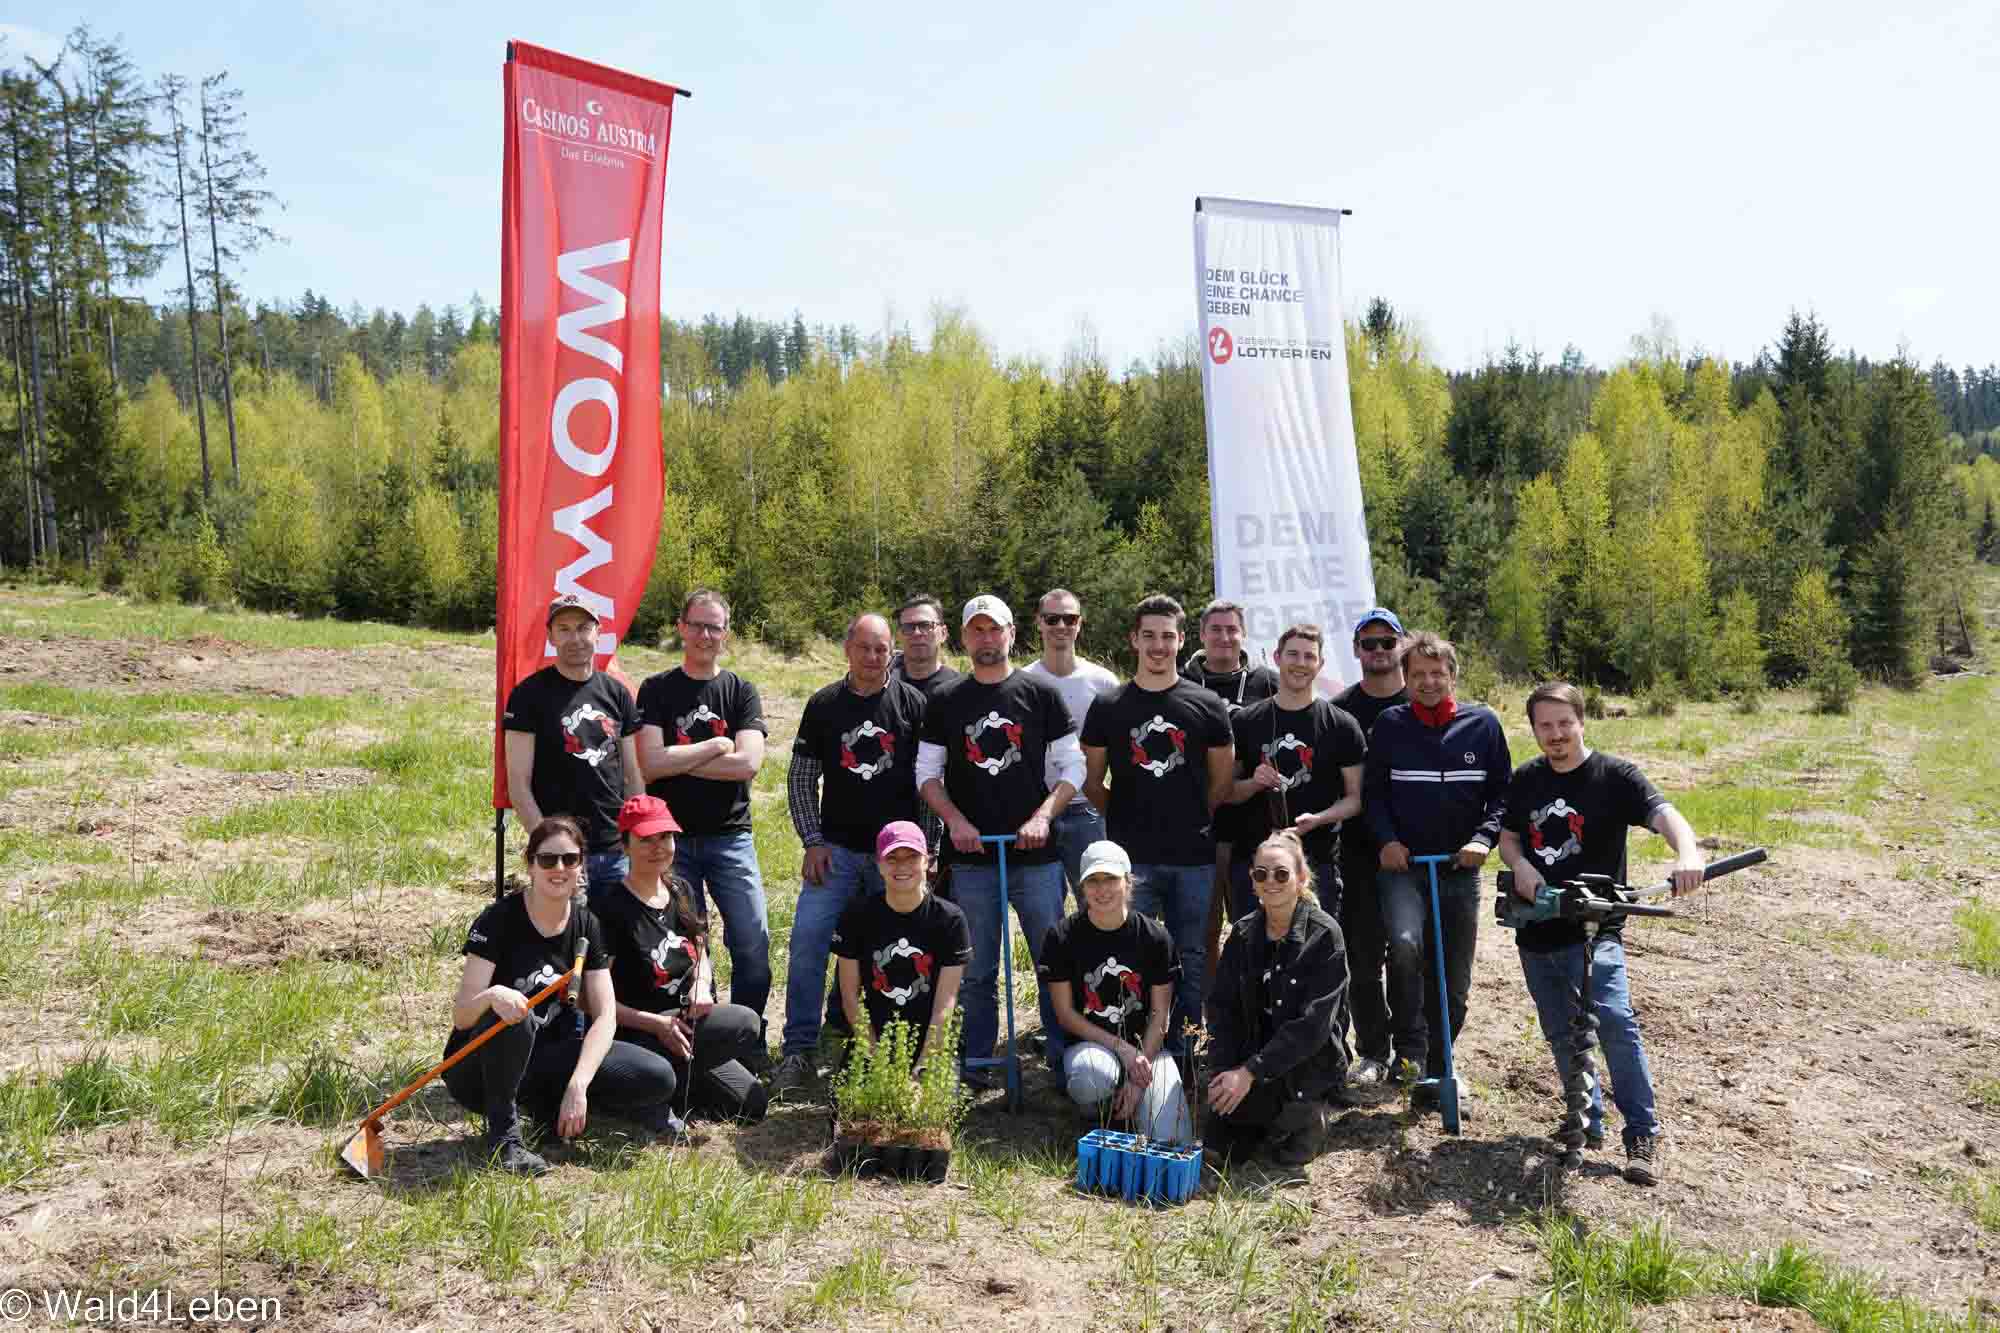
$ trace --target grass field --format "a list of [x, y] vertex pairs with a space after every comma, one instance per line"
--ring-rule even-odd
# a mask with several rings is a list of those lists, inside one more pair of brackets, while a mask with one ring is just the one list
[[[491, 638], [134, 604], [72, 589], [0, 588], [0, 960], [16, 1037], [0, 1048], [0, 1270], [18, 1287], [156, 1287], [278, 1298], [287, 1328], [472, 1329], [528, 1320], [603, 1329], [791, 1328], [2000, 1328], [2000, 760], [1994, 679], [1973, 673], [1902, 694], [1867, 689], [1851, 717], [1822, 717], [1782, 692], [1752, 716], [1698, 704], [1661, 719], [1617, 699], [1590, 743], [1639, 760], [1719, 854], [1764, 844], [1773, 860], [1690, 899], [1685, 916], [1631, 927], [1632, 971], [1668, 1132], [1666, 1183], [1650, 1192], [1620, 1182], [1615, 1152], [1560, 1177], [1542, 1138], [1558, 1113], [1554, 1073], [1502, 931], [1483, 929], [1469, 1026], [1457, 1051], [1467, 1124], [1458, 1138], [1398, 1103], [1345, 1113], [1307, 1172], [1215, 1174], [1190, 1206], [1157, 1212], [1080, 1196], [1068, 1187], [1079, 1126], [1030, 1061], [1029, 1108], [1011, 1117], [994, 1095], [975, 1107], [943, 1187], [826, 1178], [824, 1112], [798, 1106], [689, 1150], [645, 1148], [603, 1116], [534, 1183], [486, 1172], [463, 1150], [475, 1127], [434, 1087], [391, 1120], [389, 1180], [371, 1187], [342, 1174], [331, 1154], [361, 1112], [436, 1057], [465, 925], [491, 894]], [[842, 669], [831, 645], [792, 661], [739, 645], [729, 664], [759, 683], [773, 727], [754, 812], [775, 942], [774, 1033], [800, 856], [783, 807], [787, 749], [806, 695]], [[1497, 698], [1518, 760], [1533, 752], [1515, 686]], [[1664, 845], [1634, 842], [1634, 878], [1664, 866]], [[635, 649], [622, 660], [636, 680], [673, 659]]]

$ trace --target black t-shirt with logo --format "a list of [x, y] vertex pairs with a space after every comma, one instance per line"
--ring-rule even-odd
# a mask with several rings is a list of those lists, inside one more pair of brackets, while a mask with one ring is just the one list
[[900, 1018], [911, 1025], [920, 1044], [935, 1010], [936, 988], [941, 968], [968, 966], [972, 957], [971, 932], [960, 907], [927, 894], [913, 911], [896, 912], [884, 894], [870, 894], [856, 900], [841, 914], [831, 946], [835, 956], [859, 962], [861, 998], [873, 1032], [877, 1034], [890, 1022]]
[[[1347, 795], [1342, 768], [1363, 764], [1367, 752], [1362, 728], [1353, 717], [1329, 701], [1314, 699], [1302, 710], [1281, 710], [1275, 698], [1241, 709], [1232, 718], [1238, 777], [1247, 778], [1267, 759], [1286, 780], [1280, 809], [1278, 792], [1261, 792], [1238, 804], [1242, 848], [1249, 853], [1277, 828], [1280, 816], [1293, 818], [1326, 809]], [[1322, 825], [1303, 836], [1304, 850], [1310, 860], [1330, 860], [1338, 854], [1342, 830]]]
[[[1182, 670], [1182, 677], [1208, 690], [1221, 699], [1232, 718], [1240, 709], [1265, 699], [1275, 697], [1279, 683], [1277, 673], [1269, 666], [1243, 666], [1235, 671], [1226, 673], [1212, 672], [1206, 668], [1205, 657], [1197, 656]], [[1241, 807], [1226, 805], [1215, 812], [1213, 835], [1216, 842], [1235, 844], [1245, 840], [1241, 826]]]
[[927, 706], [924, 696], [914, 687], [893, 677], [875, 695], [861, 696], [844, 679], [814, 692], [806, 704], [793, 747], [793, 756], [817, 759], [821, 769], [820, 817], [822, 836], [828, 842], [856, 852], [872, 854], [879, 829], [891, 822], [919, 820], [913, 764]]
[[938, 691], [964, 678], [966, 674], [942, 663], [931, 675], [919, 679], [906, 675], [904, 662], [900, 657], [891, 669], [891, 679], [907, 684], [916, 690], [928, 700]]
[[[947, 794], [966, 819], [985, 835], [1013, 834], [1049, 794], [1045, 763], [1050, 744], [1075, 730], [1061, 697], [1053, 688], [1018, 670], [1000, 682], [988, 685], [968, 674], [930, 697], [922, 735], [923, 742], [943, 747], [946, 757], [944, 781]], [[1008, 848], [1009, 864], [1047, 864], [1059, 855], [1051, 842], [1038, 849]], [[978, 854], [959, 853], [946, 838], [945, 856], [953, 862], [986, 863], [994, 859], [989, 845]]]
[[[698, 680], [678, 667], [648, 678], [639, 688], [638, 709], [642, 724], [660, 727], [665, 746], [694, 744], [719, 736], [736, 737], [745, 731], [767, 732], [760, 698], [755, 687], [731, 671], [723, 670], [711, 679]], [[719, 781], [687, 773], [650, 782], [646, 791], [666, 802], [685, 834], [696, 836], [751, 830], [749, 781]]]
[[[523, 894], [513, 893], [484, 909], [468, 929], [463, 955], [485, 959], [494, 964], [492, 984], [509, 986], [527, 999], [572, 968], [577, 952], [584, 953], [586, 973], [608, 966], [601, 925], [587, 909], [573, 905], [565, 928], [553, 936], [543, 936], [530, 918]], [[536, 1016], [547, 1021], [543, 1035], [558, 1038], [580, 1034], [583, 1025], [580, 1015], [566, 1005], [567, 987], [535, 1007]], [[447, 1054], [484, 1026], [483, 1022], [468, 1029], [454, 1029], [447, 1042]]]
[[[1354, 717], [1365, 738], [1371, 735], [1375, 721], [1390, 708], [1409, 702], [1407, 688], [1400, 688], [1392, 695], [1382, 698], [1370, 695], [1357, 683], [1333, 698], [1332, 702]], [[1349, 822], [1342, 832], [1342, 847], [1347, 854], [1374, 853], [1376, 849], [1371, 829], [1365, 819], [1357, 819]]]
[[1213, 863], [1215, 852], [1207, 800], [1209, 750], [1232, 744], [1227, 709], [1215, 694], [1178, 677], [1165, 689], [1149, 690], [1132, 681], [1092, 703], [1083, 728], [1083, 745], [1105, 749], [1111, 785], [1106, 814], [1107, 836], [1121, 845], [1135, 864], [1192, 865]]
[[[1510, 782], [1503, 826], [1520, 837], [1524, 855], [1549, 883], [1556, 884], [1587, 874], [1602, 874], [1624, 883], [1626, 870], [1627, 829], [1647, 826], [1666, 800], [1634, 764], [1621, 758], [1593, 750], [1576, 769], [1558, 774], [1543, 756], [1517, 767]], [[1584, 922], [1549, 921], [1516, 931], [1518, 946], [1532, 952], [1551, 952], [1586, 938]], [[1621, 933], [1623, 917], [1604, 922], [1599, 934]]]
[[504, 730], [532, 734], [536, 743], [529, 789], [543, 815], [568, 815], [578, 820], [585, 833], [588, 852], [615, 851], [621, 846], [615, 820], [626, 796], [621, 739], [637, 735], [641, 717], [629, 690], [618, 679], [598, 670], [581, 683], [564, 676], [556, 666], [548, 666], [520, 681], [509, 694], [504, 712]]
[[[677, 1013], [694, 1000], [703, 940], [683, 932], [685, 925], [672, 906], [653, 907], [640, 900], [622, 882], [591, 893], [591, 910], [599, 921], [608, 954], [616, 1000], [630, 1008], [651, 1013]], [[685, 887], [679, 891], [684, 900], [690, 895]]]
[[1037, 965], [1038, 981], [1045, 986], [1058, 982], [1070, 983], [1073, 1005], [1083, 1017], [1111, 1035], [1140, 1044], [1151, 1014], [1152, 987], [1177, 984], [1180, 973], [1179, 957], [1163, 925], [1135, 910], [1117, 930], [1105, 931], [1093, 924], [1085, 912], [1076, 913], [1050, 928]]

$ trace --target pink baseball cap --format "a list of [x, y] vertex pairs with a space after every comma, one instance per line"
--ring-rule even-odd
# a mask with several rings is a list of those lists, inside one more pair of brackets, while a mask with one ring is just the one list
[[884, 826], [879, 833], [876, 843], [876, 858], [881, 859], [887, 857], [893, 851], [906, 848], [922, 853], [928, 851], [928, 844], [922, 831], [916, 824], [909, 821], [895, 821]]

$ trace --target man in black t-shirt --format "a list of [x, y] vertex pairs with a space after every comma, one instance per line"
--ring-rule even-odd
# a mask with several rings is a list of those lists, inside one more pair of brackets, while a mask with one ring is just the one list
[[[1350, 1001], [1358, 1061], [1348, 1075], [1349, 1087], [1368, 1090], [1390, 1077], [1391, 1025], [1384, 980], [1388, 943], [1377, 886], [1379, 850], [1366, 819], [1352, 819], [1342, 828], [1340, 866], [1343, 885], [1339, 922], [1346, 940], [1351, 974]], [[1366, 738], [1383, 712], [1410, 701], [1399, 656], [1404, 630], [1395, 612], [1378, 606], [1367, 611], [1354, 624], [1353, 645], [1362, 678], [1332, 700], [1355, 719]]]
[[1178, 1053], [1185, 1023], [1200, 1021], [1206, 972], [1204, 931], [1213, 894], [1215, 851], [1210, 825], [1215, 811], [1227, 800], [1234, 766], [1228, 713], [1218, 696], [1180, 677], [1176, 671], [1185, 612], [1173, 598], [1155, 594], [1136, 606], [1130, 638], [1138, 659], [1134, 679], [1090, 705], [1081, 737], [1086, 764], [1085, 796], [1105, 814], [1108, 837], [1133, 859], [1134, 908], [1165, 925], [1181, 958], [1175, 1009], [1166, 1044]]
[[[1083, 782], [1083, 760], [1066, 707], [1055, 689], [1012, 667], [1009, 657], [1015, 638], [1012, 610], [997, 596], [981, 595], [964, 604], [961, 629], [973, 662], [973, 673], [937, 692], [929, 701], [917, 764], [918, 792], [947, 828], [945, 854], [952, 869], [954, 894], [973, 932], [974, 958], [965, 980], [964, 1056], [988, 1058], [999, 1035], [997, 980], [1006, 921], [994, 848], [981, 835], [1016, 835], [1008, 853], [1008, 893], [1035, 958], [1049, 929], [1063, 916], [1064, 875], [1051, 835], [1051, 822]], [[1051, 1065], [1059, 1068], [1063, 1043], [1045, 990], [1038, 1002]], [[994, 1080], [981, 1069], [966, 1073], [968, 1083], [992, 1087]]]
[[[673, 873], [692, 887], [698, 913], [705, 915], [710, 895], [721, 913], [731, 965], [730, 1000], [762, 1017], [771, 984], [767, 906], [752, 834], [749, 789], [763, 762], [767, 729], [756, 687], [718, 663], [728, 637], [730, 609], [720, 593], [702, 588], [687, 597], [677, 626], [684, 645], [680, 667], [652, 676], [641, 685], [638, 702], [642, 726], [638, 749], [649, 793], [665, 801], [685, 832], [678, 838]], [[768, 1053], [753, 1059], [759, 1073], [769, 1070]]]
[[523, 679], [510, 690], [504, 711], [505, 759], [509, 800], [525, 830], [532, 832], [545, 816], [560, 814], [575, 818], [586, 836], [586, 887], [619, 882], [628, 868], [617, 828], [618, 811], [627, 797], [641, 793], [641, 770], [636, 745], [640, 718], [629, 689], [617, 678], [595, 668], [598, 616], [580, 597], [565, 594], [551, 601], [546, 624], [557, 662]]
[[807, 702], [793, 747], [788, 783], [789, 809], [804, 850], [802, 878], [790, 939], [782, 1058], [773, 1079], [772, 1095], [794, 1093], [810, 1084], [816, 1073], [812, 1054], [819, 1038], [829, 947], [839, 919], [854, 899], [883, 891], [874, 855], [877, 834], [890, 822], [918, 820], [914, 761], [927, 705], [915, 687], [889, 677], [890, 631], [885, 617], [864, 613], [850, 623], [842, 644], [849, 668], [844, 678], [817, 691]]
[[[1701, 886], [1703, 865], [1696, 835], [1687, 821], [1629, 761], [1588, 749], [1584, 743], [1583, 697], [1573, 684], [1551, 681], [1528, 695], [1527, 713], [1542, 755], [1515, 770], [1509, 788], [1498, 853], [1515, 875], [1515, 893], [1531, 903], [1542, 883], [1563, 883], [1584, 874], [1601, 874], [1625, 883], [1627, 829], [1648, 828], [1664, 837], [1677, 853], [1672, 879], [1675, 897]], [[1582, 922], [1556, 920], [1516, 931], [1523, 974], [1560, 1072], [1567, 1074], [1572, 995], [1582, 989], [1586, 971], [1607, 1072], [1622, 1119], [1629, 1182], [1657, 1184], [1657, 1144], [1660, 1131], [1650, 1074], [1630, 998], [1620, 916], [1600, 924], [1593, 941]], [[1585, 1130], [1587, 1144], [1597, 1147], [1604, 1138], [1601, 1089], [1592, 1085]]]

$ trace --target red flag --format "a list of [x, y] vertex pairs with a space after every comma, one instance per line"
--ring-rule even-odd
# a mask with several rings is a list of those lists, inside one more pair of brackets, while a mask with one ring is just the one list
[[504, 69], [505, 132], [500, 343], [502, 356], [494, 803], [508, 805], [500, 714], [512, 686], [549, 662], [544, 613], [552, 596], [572, 592], [595, 610], [600, 622], [598, 667], [616, 672], [613, 656], [644, 591], [656, 545], [662, 502], [659, 335], [663, 195], [675, 88], [516, 41]]

